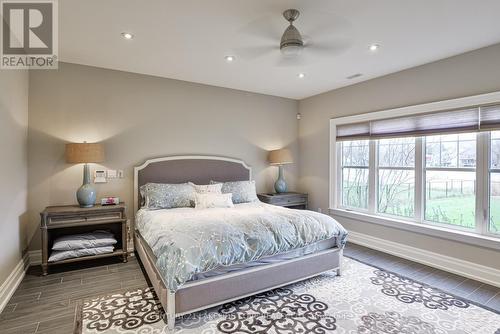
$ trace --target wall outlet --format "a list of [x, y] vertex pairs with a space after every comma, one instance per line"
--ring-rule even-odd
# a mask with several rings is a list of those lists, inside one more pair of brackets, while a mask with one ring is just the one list
[[124, 178], [124, 171], [122, 170], [117, 170], [117, 178]]

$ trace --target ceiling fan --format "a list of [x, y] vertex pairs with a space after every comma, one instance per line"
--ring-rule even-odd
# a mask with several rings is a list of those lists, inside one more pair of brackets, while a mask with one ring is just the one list
[[[239, 31], [258, 38], [259, 43], [256, 45], [247, 45], [252, 43], [245, 39], [245, 47], [237, 48], [236, 53], [251, 61], [264, 56], [275, 57], [277, 66], [292, 66], [305, 65], [318, 60], [322, 57], [330, 57], [344, 51], [349, 47], [350, 43], [345, 37], [345, 30], [350, 27], [347, 21], [330, 13], [326, 15], [323, 13], [316, 15], [308, 11], [307, 13], [307, 21], [301, 29], [307, 27], [308, 32], [312, 34], [314, 41], [311, 37], [302, 35], [298, 28], [294, 25], [301, 14], [299, 10], [295, 9], [287, 9], [282, 14], [285, 19], [289, 24], [281, 36], [281, 40], [278, 40], [277, 29], [281, 30], [282, 23], [278, 22], [276, 16], [267, 16], [252, 22]], [[281, 52], [276, 52], [278, 45]]]
[[288, 57], [296, 56], [301, 53], [304, 46], [304, 43], [301, 35], [299, 31], [292, 23], [298, 18], [300, 14], [299, 10], [295, 9], [288, 9], [283, 12], [283, 17], [289, 22], [289, 26], [286, 29], [281, 38], [280, 46], [280, 50], [282, 54]]

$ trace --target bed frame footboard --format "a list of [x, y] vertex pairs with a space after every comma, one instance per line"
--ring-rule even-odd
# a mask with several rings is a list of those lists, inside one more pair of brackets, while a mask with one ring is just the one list
[[168, 328], [172, 330], [175, 325], [175, 318], [187, 314], [199, 311], [277, 288], [309, 278], [331, 270], [336, 270], [337, 275], [341, 275], [341, 262], [343, 253], [342, 249], [333, 248], [282, 262], [259, 266], [235, 272], [186, 283], [175, 293], [168, 291], [156, 266], [156, 259], [151, 250], [138, 231], [135, 232], [135, 248], [143, 264], [152, 285], [165, 311]]
[[163, 305], [166, 315], [166, 319], [169, 330], [173, 330], [175, 326], [176, 313], [175, 302], [176, 296], [175, 298], [175, 293], [168, 291], [167, 294], [167, 301], [166, 309]]

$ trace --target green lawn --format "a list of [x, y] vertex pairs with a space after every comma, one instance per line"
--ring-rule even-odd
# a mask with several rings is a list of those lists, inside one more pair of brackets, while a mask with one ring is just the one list
[[[431, 198], [427, 199], [425, 216], [426, 220], [455, 225], [473, 229], [475, 224], [475, 196], [472, 194], [473, 190], [463, 187], [464, 195], [457, 189], [451, 189], [447, 192], [439, 187], [433, 187], [431, 194]], [[405, 217], [412, 217], [414, 214], [412, 189], [405, 185], [395, 190], [398, 194], [390, 199], [390, 205], [387, 206], [385, 213]], [[351, 192], [347, 192], [348, 187], [344, 187], [344, 193], [343, 204], [355, 207], [367, 208], [367, 186], [350, 187]], [[500, 233], [500, 196], [492, 197], [490, 212], [491, 220], [490, 230], [495, 233]], [[386, 198], [382, 196], [380, 204], [386, 204]]]
[[[474, 228], [475, 197], [470, 195], [468, 196], [453, 197], [434, 199], [428, 200], [426, 206], [426, 219], [470, 228]], [[491, 229], [494, 232], [500, 232], [500, 197], [497, 196], [492, 198], [491, 209], [491, 218], [492, 216]]]

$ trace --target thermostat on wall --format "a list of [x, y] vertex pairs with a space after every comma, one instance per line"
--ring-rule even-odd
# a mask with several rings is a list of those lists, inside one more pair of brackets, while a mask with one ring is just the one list
[[105, 183], [107, 182], [106, 177], [106, 171], [104, 170], [95, 170], [94, 175], [95, 173], [94, 183]]

